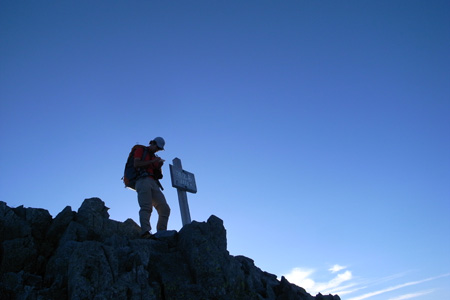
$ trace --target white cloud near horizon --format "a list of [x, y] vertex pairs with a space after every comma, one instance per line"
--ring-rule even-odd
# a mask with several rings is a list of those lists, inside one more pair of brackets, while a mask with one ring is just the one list
[[[426, 282], [430, 281], [443, 277], [450, 276], [450, 272], [449, 274], [445, 274], [438, 276], [432, 277], [417, 281], [409, 282], [387, 288], [373, 292], [367, 293], [360, 296], [354, 297], [347, 300], [360, 300], [365, 299], [381, 294], [399, 289], [405, 287], [415, 285]], [[403, 299], [407, 299], [409, 298], [405, 298]]]
[[[331, 290], [339, 288], [343, 283], [348, 281], [353, 278], [351, 271], [348, 270], [342, 273], [337, 274], [334, 278], [327, 282], [317, 282], [311, 279], [311, 275], [316, 271], [312, 269], [297, 268], [293, 268], [290, 273], [283, 275], [288, 281], [297, 285], [305, 289], [309, 293], [313, 295], [320, 293], [325, 294], [331, 293]], [[342, 270], [346, 268], [336, 265], [329, 269], [332, 273], [339, 272], [334, 270]], [[353, 285], [349, 285], [348, 287]]]
[[331, 273], [335, 273], [347, 268], [346, 266], [341, 266], [337, 264], [336, 263], [335, 265], [328, 270], [331, 271]]
[[327, 293], [335, 295], [336, 294], [340, 296], [341, 296], [353, 293], [359, 290], [367, 288], [367, 286], [358, 286], [358, 284], [356, 283], [350, 283], [350, 284], [342, 286], [337, 287]]
[[[309, 268], [305, 268], [295, 267], [290, 273], [283, 275], [288, 281], [303, 288], [312, 295], [320, 294], [331, 294], [346, 295], [360, 290], [365, 289], [374, 284], [378, 284], [398, 278], [403, 277], [405, 273], [396, 274], [378, 280], [366, 282], [359, 280], [359, 283], [354, 282], [352, 272], [349, 270], [339, 273], [330, 280], [325, 282], [317, 282], [311, 277], [317, 270]], [[400, 289], [405, 287], [412, 286], [444, 277], [450, 276], [450, 273], [415, 281], [412, 281], [371, 292], [347, 299], [348, 300], [361, 300], [370, 298], [382, 294]], [[388, 300], [404, 300], [418, 297], [429, 294], [436, 290], [428, 290], [426, 291], [413, 292], [391, 298]], [[333, 274], [348, 268], [339, 265], [335, 265], [328, 270]]]
[[297, 267], [297, 268], [292, 269], [291, 272], [283, 276], [291, 283], [293, 283], [305, 289], [307, 292], [314, 287], [315, 283], [310, 277], [310, 275], [314, 273], [316, 271], [312, 269], [306, 269]]
[[374, 280], [363, 280], [359, 279], [359, 282], [353, 282], [337, 287], [329, 292], [331, 294], [337, 294], [341, 296], [353, 293], [363, 289], [365, 289], [372, 285], [379, 284], [399, 278], [400, 278], [404, 276], [409, 272], [404, 272], [392, 275], [382, 278]]
[[426, 290], [428, 291], [424, 291], [413, 293], [411, 293], [407, 294], [392, 298], [388, 299], [389, 300], [404, 300], [414, 298], [425, 295], [429, 294], [435, 291], [436, 290]]

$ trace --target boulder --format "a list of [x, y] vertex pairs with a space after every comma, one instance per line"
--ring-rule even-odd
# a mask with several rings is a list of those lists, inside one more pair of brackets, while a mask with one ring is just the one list
[[205, 222], [194, 221], [178, 231], [162, 231], [155, 234], [155, 239], [139, 239], [140, 228], [131, 218], [122, 223], [109, 219], [108, 209], [100, 198], [85, 199], [76, 213], [68, 206], [53, 219], [47, 210], [21, 207], [11, 208], [4, 202], [0, 202], [0, 294], [3, 299], [102, 299], [207, 300], [211, 299], [222, 300], [311, 300], [315, 299], [340, 300], [338, 296], [309, 295], [305, 290], [288, 282], [283, 276], [280, 282], [275, 275], [263, 271], [256, 267], [253, 260], [244, 256], [231, 256], [227, 249], [226, 231], [221, 219], [213, 215]]

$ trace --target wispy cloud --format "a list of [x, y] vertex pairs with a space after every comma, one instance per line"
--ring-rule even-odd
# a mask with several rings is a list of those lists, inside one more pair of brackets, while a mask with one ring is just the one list
[[[288, 281], [304, 288], [309, 293], [313, 295], [318, 293], [327, 294], [337, 294], [341, 296], [355, 293], [361, 290], [405, 276], [408, 272], [396, 274], [375, 280], [361, 280], [361, 278], [355, 280], [350, 270], [344, 270], [348, 267], [341, 266], [336, 264], [327, 270], [330, 271], [332, 277], [329, 281], [321, 282], [316, 282], [313, 278], [316, 272], [316, 269], [306, 268], [293, 268], [290, 273], [283, 275]], [[411, 281], [370, 292], [348, 299], [349, 300], [361, 300], [370, 298], [382, 294], [400, 289], [405, 287], [412, 286], [444, 277], [450, 276], [450, 273], [415, 281]], [[429, 294], [436, 290], [426, 290], [428, 291], [423, 291], [405, 294], [388, 299], [390, 300], [401, 300], [410, 299]]]
[[402, 300], [414, 298], [425, 295], [429, 294], [435, 291], [436, 290], [426, 290], [428, 291], [424, 291], [413, 293], [411, 293], [403, 295], [396, 297], [388, 299], [390, 300]]
[[[315, 271], [314, 269], [295, 268], [289, 273], [283, 276], [290, 282], [302, 287], [307, 291], [312, 294], [322, 293], [324, 294], [331, 293], [331, 291], [340, 288], [343, 283], [348, 281], [353, 278], [352, 272], [348, 270], [342, 273], [338, 273], [335, 277], [330, 280], [326, 282], [317, 282], [312, 279], [311, 276]], [[332, 273], [335, 273], [346, 268], [336, 265], [329, 269]]]
[[329, 294], [337, 294], [340, 296], [341, 296], [353, 293], [360, 290], [367, 288], [367, 286], [360, 286], [356, 283], [352, 283], [347, 285], [337, 287], [334, 289], [333, 289], [326, 293]]
[[408, 282], [403, 284], [398, 285], [387, 288], [373, 292], [367, 293], [360, 296], [354, 297], [347, 300], [360, 300], [365, 299], [381, 294], [399, 289], [405, 287], [415, 285], [440, 278], [445, 277], [450, 275], [450, 274], [445, 274], [438, 276], [429, 278], [417, 281]]
[[316, 284], [314, 280], [309, 277], [316, 271], [313, 269], [297, 268], [293, 268], [291, 272], [283, 276], [288, 280], [288, 281], [302, 287], [308, 291], [310, 291], [315, 285]]
[[332, 271], [330, 272], [335, 273], [347, 268], [346, 266], [341, 266], [337, 264], [334, 265], [334, 266], [329, 269], [329, 271]]
[[359, 279], [359, 282], [353, 282], [343, 286], [338, 287], [329, 292], [332, 294], [339, 294], [340, 296], [349, 294], [354, 293], [360, 290], [366, 289], [370, 286], [372, 286], [380, 284], [400, 278], [406, 275], [409, 272], [403, 272], [401, 273], [400, 273], [388, 276], [382, 278], [369, 280], [365, 280]]
[[329, 281], [324, 283], [318, 283], [316, 286], [317, 290], [322, 291], [325, 293], [329, 293], [330, 290], [339, 287], [341, 284], [350, 280], [353, 278], [352, 272], [348, 270], [343, 273], [337, 274], [338, 275]]

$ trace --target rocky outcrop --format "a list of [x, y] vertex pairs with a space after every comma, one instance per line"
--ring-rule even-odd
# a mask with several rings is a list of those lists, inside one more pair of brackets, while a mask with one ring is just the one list
[[47, 210], [21, 207], [10, 208], [4, 202], [0, 202], [0, 293], [1, 299], [139, 299], [178, 300], [186, 299], [199, 300], [267, 299], [282, 300], [308, 300], [317, 299], [336, 300], [341, 298], [333, 295], [312, 297], [303, 289], [288, 282], [284, 277], [279, 282], [276, 276], [258, 269], [250, 258], [242, 256], [231, 256], [227, 250], [226, 232], [222, 220], [213, 215], [205, 222], [194, 222], [183, 227], [179, 232], [169, 231], [158, 233], [156, 240], [139, 239], [140, 228], [131, 218], [123, 222], [119, 222], [109, 219], [108, 209], [102, 200], [94, 198], [84, 200], [77, 213], [68, 206], [53, 219]]

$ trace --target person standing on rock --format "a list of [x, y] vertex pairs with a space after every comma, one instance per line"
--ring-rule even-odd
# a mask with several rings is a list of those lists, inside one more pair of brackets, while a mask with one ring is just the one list
[[170, 213], [170, 208], [160, 188], [162, 188], [159, 183], [157, 174], [161, 170], [164, 160], [154, 154], [160, 150], [164, 150], [165, 142], [162, 137], [157, 137], [150, 141], [145, 157], [143, 157], [144, 151], [143, 147], [137, 148], [134, 154], [134, 167], [145, 171], [145, 175], [137, 180], [135, 188], [136, 187], [138, 202], [140, 207], [139, 216], [141, 228], [141, 238], [152, 238], [150, 219], [153, 206], [158, 213], [157, 231], [167, 230], [167, 226]]

